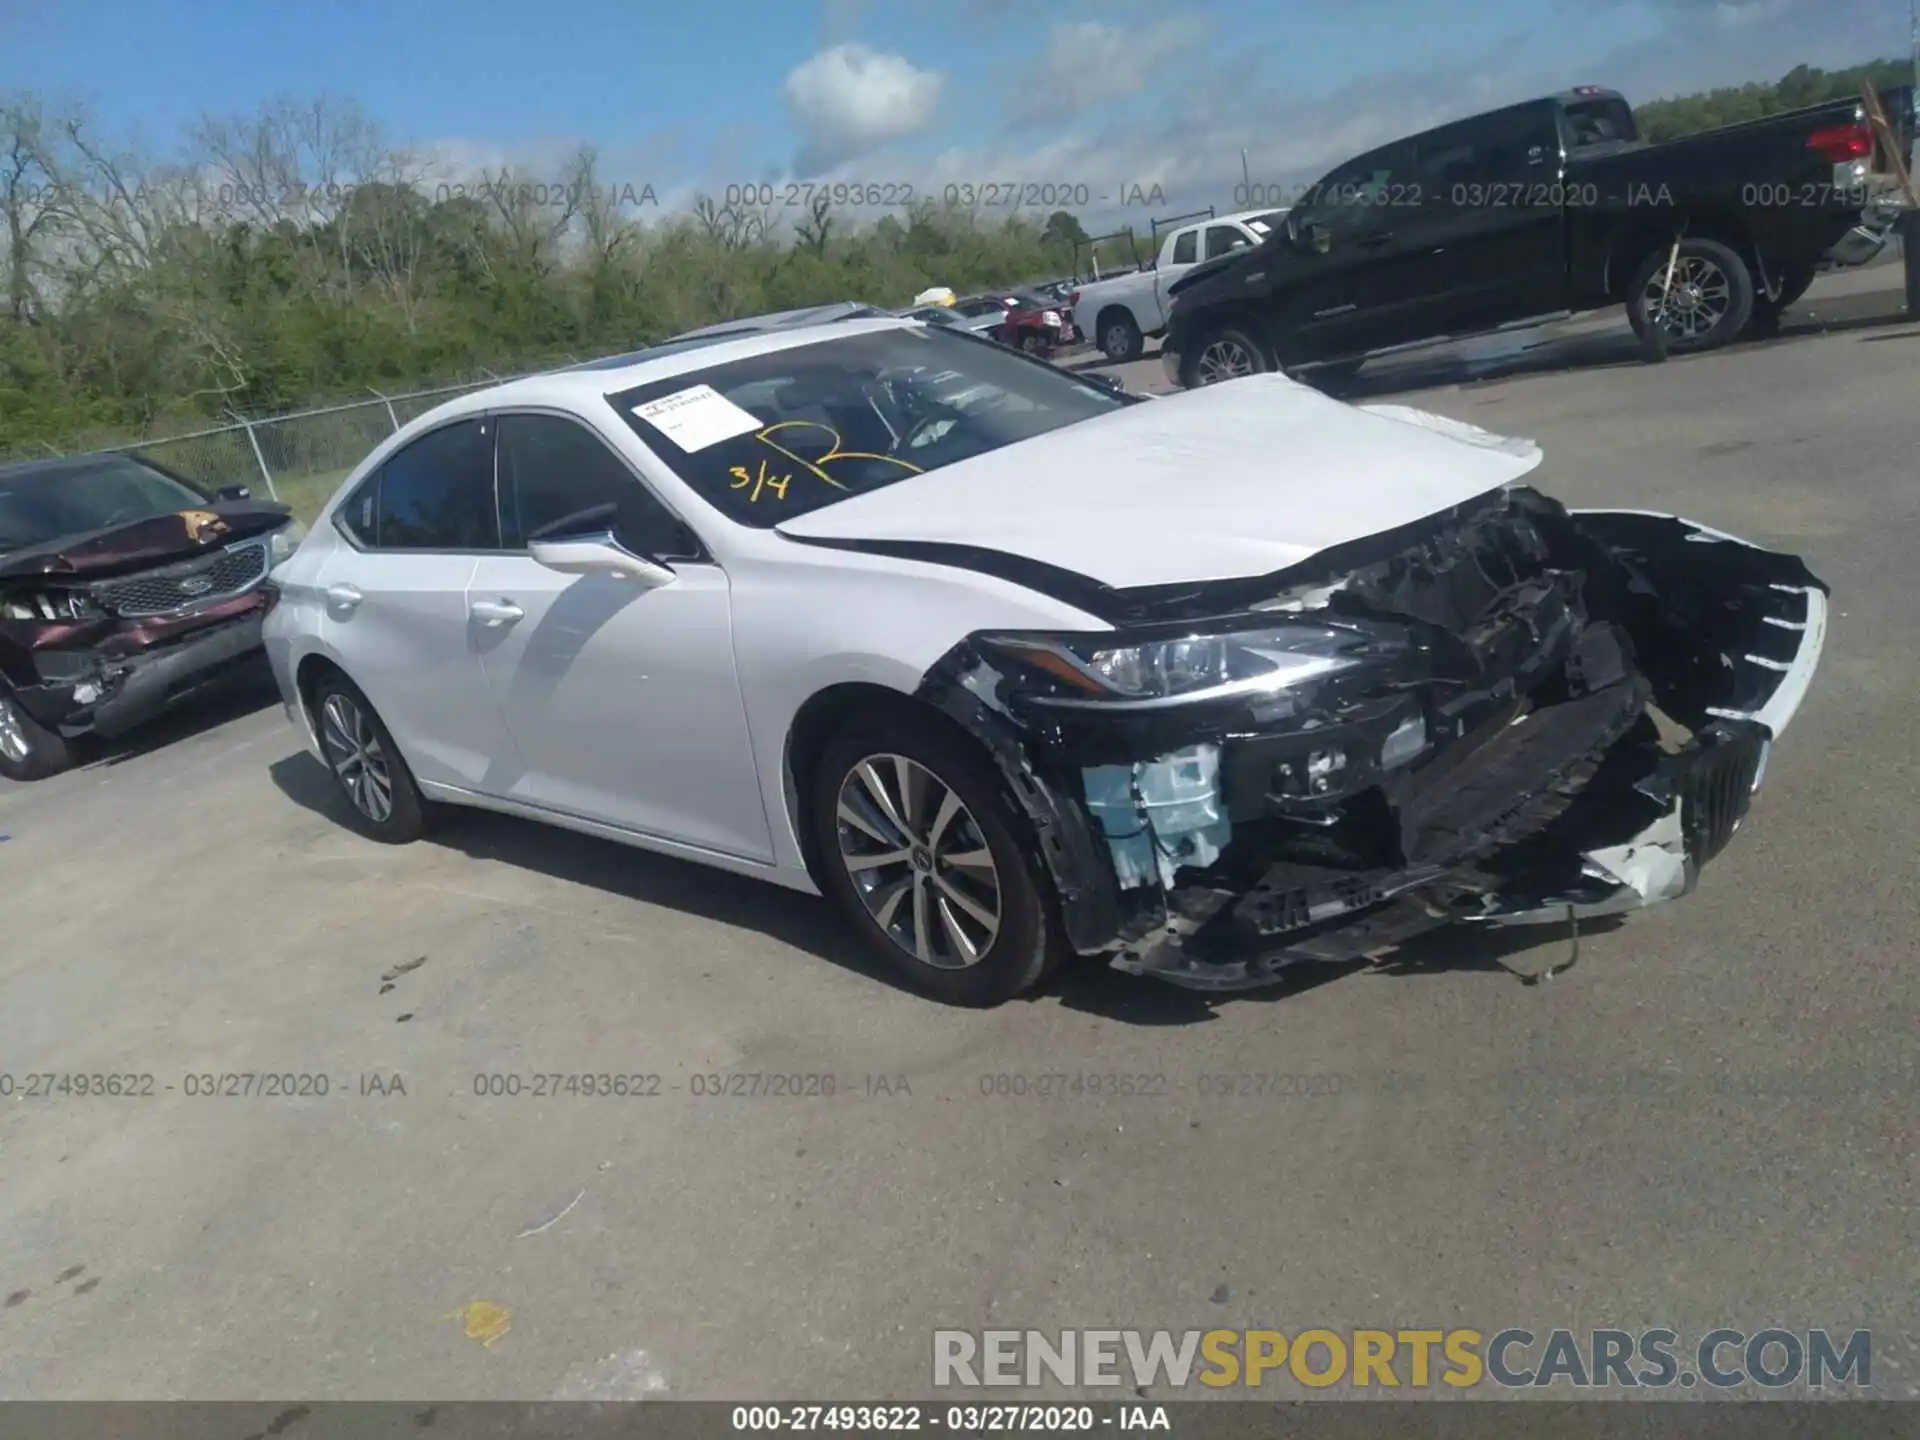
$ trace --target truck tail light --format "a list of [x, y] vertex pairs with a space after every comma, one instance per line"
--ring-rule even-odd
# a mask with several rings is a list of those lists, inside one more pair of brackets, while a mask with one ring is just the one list
[[1807, 147], [1829, 162], [1835, 165], [1866, 158], [1872, 154], [1875, 141], [1874, 131], [1866, 120], [1857, 120], [1846, 124], [1821, 127], [1808, 136]]
[[1068, 303], [1070, 307], [1077, 307], [1081, 298], [1081, 291], [1077, 289], [1070, 291], [1068, 298]]

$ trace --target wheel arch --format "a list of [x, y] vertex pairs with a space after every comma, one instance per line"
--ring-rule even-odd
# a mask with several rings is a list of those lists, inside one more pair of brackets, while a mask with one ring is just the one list
[[[317, 756], [324, 754], [314, 697], [317, 687], [327, 676], [336, 676], [358, 691], [368, 705], [379, 716], [379, 707], [360, 682], [330, 652], [316, 648], [299, 657], [292, 670], [293, 691], [299, 708], [299, 717], [307, 732], [311, 747]], [[394, 748], [399, 752], [400, 758], [411, 770], [414, 763], [398, 735], [393, 734], [389, 723], [387, 727]], [[382, 724], [387, 724], [385, 716], [381, 715]]]
[[1633, 277], [1650, 256], [1669, 248], [1677, 236], [1715, 241], [1730, 248], [1748, 267], [1750, 280], [1759, 288], [1760, 263], [1756, 239], [1750, 224], [1736, 211], [1704, 207], [1677, 212], [1664, 210], [1649, 214], [1622, 229], [1609, 251], [1606, 274], [1608, 300], [1623, 303], [1630, 299]]
[[1140, 325], [1139, 318], [1127, 302], [1109, 300], [1101, 306], [1096, 315], [1093, 336], [1095, 343], [1111, 321], [1123, 319], [1143, 336], [1146, 332]]
[[1261, 347], [1270, 368], [1277, 371], [1283, 367], [1271, 322], [1258, 306], [1237, 302], [1210, 309], [1193, 321], [1189, 339], [1185, 345], [1186, 352], [1196, 357], [1213, 338], [1225, 330], [1236, 329], [1243, 331]]
[[823, 894], [827, 893], [823, 861], [806, 808], [818, 765], [828, 743], [839, 730], [851, 721], [887, 717], [937, 729], [962, 739], [991, 757], [982, 742], [949, 714], [923, 698], [871, 681], [840, 681], [815, 692], [797, 710], [789, 727], [782, 762], [783, 804], [808, 875]]

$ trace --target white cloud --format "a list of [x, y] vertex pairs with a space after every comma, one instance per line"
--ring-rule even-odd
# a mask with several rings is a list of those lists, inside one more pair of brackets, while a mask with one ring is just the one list
[[1045, 123], [1069, 118], [1131, 96], [1162, 75], [1168, 63], [1195, 47], [1208, 34], [1206, 21], [1167, 20], [1150, 26], [1133, 27], [1090, 21], [1056, 23], [1052, 28], [1046, 53], [1020, 77], [1009, 100], [1009, 119], [1015, 123]]
[[892, 142], [922, 132], [934, 120], [946, 78], [936, 71], [919, 69], [902, 56], [880, 52], [861, 44], [845, 43], [820, 51], [790, 72], [783, 88], [787, 105], [803, 142], [795, 166], [799, 174], [812, 175], [868, 154]]
[[[1242, 149], [1251, 181], [1288, 197], [1341, 161], [1377, 145], [1468, 114], [1585, 83], [1609, 83], [1637, 101], [1780, 75], [1800, 62], [1833, 69], [1904, 49], [1894, 26], [1866, 0], [1747, 0], [1739, 5], [1670, 1], [1660, 33], [1596, 55], [1556, 55], [1519, 37], [1488, 47], [1485, 57], [1395, 72], [1373, 71], [1327, 91], [1309, 92], [1262, 83], [1257, 55], [1233, 52], [1166, 91], [1154, 90], [1119, 112], [1036, 146], [1010, 134], [986, 145], [949, 148], [903, 170], [900, 178], [917, 180], [919, 193], [939, 198], [947, 184], [1032, 182], [1039, 204], [1021, 212], [1038, 224], [1053, 207], [1074, 210], [1091, 233], [1131, 224], [1145, 242], [1152, 220], [1213, 205], [1222, 212], [1264, 204], [1262, 196], [1235, 195], [1242, 182]], [[1728, 8], [1766, 14], [1773, 24], [1728, 26]], [[844, 166], [829, 179], [863, 179]]]

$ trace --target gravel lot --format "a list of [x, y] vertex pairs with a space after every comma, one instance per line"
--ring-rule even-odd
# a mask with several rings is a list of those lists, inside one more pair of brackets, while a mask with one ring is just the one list
[[[1367, 371], [1363, 387], [1545, 444], [1542, 483], [1571, 502], [1669, 510], [1803, 553], [1835, 590], [1835, 620], [1815, 691], [1775, 757], [1754, 817], [1693, 898], [1584, 938], [1577, 970], [1531, 989], [1497, 966], [1486, 936], [1424, 943], [1393, 966], [1215, 1003], [1088, 966], [1043, 995], [987, 1014], [949, 1011], [899, 992], [858, 964], [823, 902], [499, 817], [459, 817], [436, 841], [392, 852], [336, 824], [325, 779], [264, 697], [187, 718], [56, 782], [0, 789], [0, 1071], [154, 1076], [152, 1097], [0, 1101], [0, 1398], [539, 1398], [579, 1394], [742, 1398], [926, 1394], [934, 1327], [1463, 1326], [1871, 1327], [1878, 1395], [1920, 1395], [1914, 1140], [1916, 997], [1914, 555], [1920, 548], [1915, 379], [1920, 330], [1898, 320], [1897, 268], [1816, 287], [1786, 340], [1643, 368], [1606, 323], [1470, 370], [1456, 354]], [[656, 1098], [477, 1097], [479, 1072], [662, 1074]], [[1154, 1098], [987, 1098], [994, 1077], [1069, 1072], [1166, 1076]], [[189, 1098], [187, 1076], [235, 1071], [328, 1076], [326, 1098]], [[835, 1076], [834, 1098], [696, 1097], [692, 1077], [740, 1072]], [[1313, 1097], [1200, 1095], [1199, 1076], [1322, 1075]], [[1509, 941], [1506, 963], [1535, 970], [1564, 957], [1563, 935]], [[487, 1344], [469, 1334], [476, 1300], [504, 1309], [510, 1329]], [[401, 1077], [405, 1094], [362, 1094], [364, 1076]]]

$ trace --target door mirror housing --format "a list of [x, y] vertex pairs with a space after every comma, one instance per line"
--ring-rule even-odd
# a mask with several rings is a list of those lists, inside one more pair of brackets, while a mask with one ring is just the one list
[[627, 550], [609, 530], [591, 534], [579, 533], [529, 540], [529, 554], [536, 563], [560, 573], [574, 575], [604, 574], [635, 582], [645, 589], [661, 588], [676, 579], [675, 572], [665, 564]]
[[251, 496], [251, 490], [249, 486], [241, 485], [231, 485], [221, 487], [216, 491], [215, 496], [216, 501], [224, 502], [249, 500]]
[[528, 536], [529, 555], [536, 563], [560, 573], [575, 575], [605, 574], [635, 582], [648, 590], [672, 583], [676, 573], [666, 564], [628, 549], [616, 536], [617, 506], [607, 504], [564, 517], [540, 528]]

